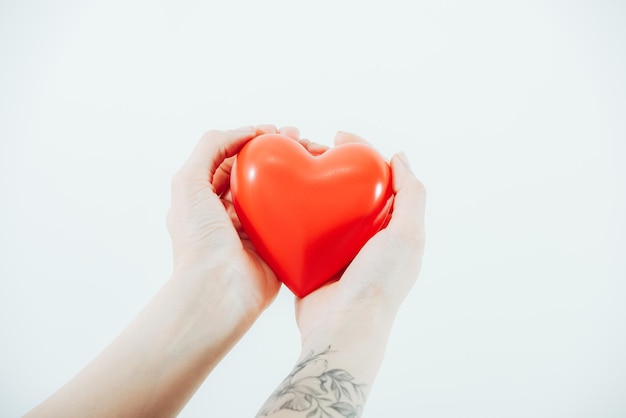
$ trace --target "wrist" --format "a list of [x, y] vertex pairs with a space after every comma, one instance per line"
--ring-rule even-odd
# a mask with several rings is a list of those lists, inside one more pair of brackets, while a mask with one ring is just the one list
[[74, 378], [37, 409], [35, 416], [91, 416], [95, 417], [122, 416], [175, 416], [210, 372], [251, 325], [253, 318], [234, 311], [228, 304], [229, 298], [210, 288], [211, 278], [219, 276], [217, 271], [199, 275], [186, 273], [182, 275], [180, 271], [168, 280], [141, 312], [115, 340], [93, 361]]
[[339, 416], [360, 416], [383, 358], [387, 340], [393, 318], [377, 309], [370, 308], [361, 310], [353, 309], [340, 315], [337, 319], [303, 337], [302, 352], [295, 367], [262, 408], [258, 416], [274, 417], [276, 413], [298, 411], [298, 414], [284, 416]]
[[[260, 314], [262, 309], [254, 304], [244, 300], [240, 290], [234, 284], [237, 280], [236, 274], [230, 266], [215, 263], [209, 267], [197, 268], [188, 268], [175, 270], [165, 287], [169, 287], [175, 294], [170, 300], [175, 300], [179, 311], [177, 314], [183, 321], [198, 326], [194, 331], [198, 337], [206, 336], [202, 339], [210, 343], [216, 335], [204, 336], [210, 329], [221, 334], [243, 334], [254, 322]], [[211, 324], [210, 328], [207, 324]]]
[[383, 360], [395, 315], [377, 306], [360, 306], [345, 311], [311, 332], [302, 335], [302, 345], [300, 361], [313, 354], [327, 351], [328, 369], [340, 369], [349, 373], [353, 379], [352, 382], [361, 384], [366, 398], [370, 391]]
[[357, 341], [375, 337], [376, 339], [387, 338], [393, 324], [397, 310], [386, 304], [382, 298], [359, 297], [341, 292], [336, 292], [337, 289], [322, 288], [296, 303], [296, 317], [301, 336], [302, 346], [312, 345], [315, 341], [332, 339], [337, 341], [352, 340]]

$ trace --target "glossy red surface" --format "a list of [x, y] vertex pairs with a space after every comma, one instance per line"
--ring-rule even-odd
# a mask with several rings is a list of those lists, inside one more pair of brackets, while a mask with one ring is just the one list
[[266, 134], [251, 140], [239, 153], [231, 174], [231, 187], [234, 206], [244, 229], [262, 257], [284, 283], [299, 297], [303, 297], [331, 280], [348, 265], [365, 243], [384, 226], [390, 212], [392, 199], [391, 172], [388, 164], [376, 150], [364, 144], [352, 143], [337, 146], [316, 157], [293, 139], [277, 134]]

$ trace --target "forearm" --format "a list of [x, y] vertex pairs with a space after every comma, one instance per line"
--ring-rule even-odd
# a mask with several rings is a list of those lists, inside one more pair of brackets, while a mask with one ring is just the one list
[[286, 418], [359, 417], [369, 394], [384, 355], [393, 317], [374, 310], [372, 311], [351, 313], [352, 317], [344, 317], [337, 326], [329, 325], [310, 335], [303, 342], [302, 353], [295, 367], [262, 407], [257, 417]]
[[[167, 417], [176, 415], [219, 361], [251, 325], [253, 316], [226, 313], [230, 310], [228, 296], [207, 286], [208, 280], [201, 280], [196, 277], [177, 277], [170, 279], [131, 324], [95, 359], [74, 378], [42, 404], [29, 413], [26, 417]], [[216, 271], [210, 274], [221, 274]]]

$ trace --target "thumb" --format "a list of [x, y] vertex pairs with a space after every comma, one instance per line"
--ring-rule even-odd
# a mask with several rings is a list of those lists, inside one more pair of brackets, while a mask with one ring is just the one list
[[244, 144], [255, 136], [257, 132], [256, 128], [249, 126], [237, 129], [225, 131], [212, 130], [205, 133], [199, 141], [192, 153], [180, 171], [181, 173], [185, 173], [188, 179], [198, 179], [212, 184], [215, 172], [225, 159], [234, 155], [242, 148]]
[[402, 234], [407, 234], [414, 239], [423, 240], [424, 236], [424, 217], [425, 211], [426, 191], [424, 186], [415, 176], [411, 170], [406, 154], [402, 152], [393, 156], [391, 160], [391, 164], [393, 183], [393, 189], [395, 194], [393, 206], [393, 211], [391, 219], [387, 228], [394, 230]]

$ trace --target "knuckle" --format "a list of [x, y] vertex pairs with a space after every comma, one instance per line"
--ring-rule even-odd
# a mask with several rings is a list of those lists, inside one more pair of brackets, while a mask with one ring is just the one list
[[214, 139], [221, 134], [221, 131], [215, 129], [211, 129], [204, 132], [201, 138], [203, 140], [212, 140]]
[[427, 195], [427, 191], [425, 186], [419, 179], [415, 178], [415, 189], [417, 190], [418, 194], [424, 197]]
[[214, 143], [219, 140], [219, 139], [223, 134], [223, 132], [218, 130], [212, 129], [213, 130], [208, 130], [204, 132], [200, 139], [200, 142], [211, 144]]
[[182, 169], [181, 169], [172, 176], [171, 181], [171, 189], [173, 192], [175, 191], [183, 190], [188, 182], [188, 174]]
[[426, 194], [426, 189], [424, 185], [416, 176], [412, 175], [408, 177], [407, 181], [409, 186], [414, 192], [415, 193], [420, 196], [425, 196]]

